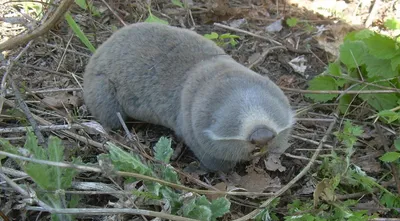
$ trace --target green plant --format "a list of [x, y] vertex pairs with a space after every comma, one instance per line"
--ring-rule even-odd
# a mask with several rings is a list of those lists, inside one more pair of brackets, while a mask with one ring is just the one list
[[[222, 197], [212, 201], [207, 200], [205, 196], [196, 195], [186, 198], [182, 197], [184, 193], [178, 193], [169, 187], [153, 182], [146, 181], [144, 184], [147, 190], [144, 194], [137, 195], [140, 197], [155, 199], [162, 199], [171, 205], [171, 213], [201, 220], [215, 220], [229, 211], [230, 203], [225, 197]], [[171, 147], [171, 140], [164, 137], [161, 137], [154, 148], [155, 153], [154, 158], [162, 163], [147, 164], [141, 161], [138, 156], [124, 151], [122, 149], [111, 143], [107, 143], [107, 146], [110, 152], [109, 154], [103, 154], [99, 157], [103, 159], [109, 158], [116, 169], [128, 172], [133, 172], [154, 177], [158, 177], [170, 182], [179, 184], [179, 179], [176, 173], [169, 164], [173, 151]], [[126, 182], [133, 182], [137, 180], [131, 178], [126, 180]]]
[[384, 24], [384, 26], [388, 29], [392, 30], [396, 30], [400, 29], [400, 21], [396, 20], [398, 19], [391, 18], [389, 19], [387, 19]]
[[173, 4], [182, 8], [184, 8], [184, 4], [179, 0], [171, 0], [172, 4]]
[[154, 23], [166, 24], [167, 25], [169, 24], [168, 21], [161, 19], [154, 15], [152, 13], [150, 5], [148, 5], [148, 16], [145, 21], [145, 22]]
[[[35, 190], [40, 193], [36, 194], [37, 197], [51, 207], [57, 209], [74, 207], [78, 204], [80, 197], [77, 195], [72, 195], [69, 198], [63, 191], [71, 187], [72, 181], [76, 175], [76, 170], [69, 168], [64, 168], [51, 166], [30, 162], [24, 162], [17, 160], [17, 162], [32, 179], [35, 182], [36, 186]], [[27, 138], [24, 147], [32, 157], [42, 160], [47, 160], [55, 162], [60, 162], [64, 161], [64, 149], [59, 138], [52, 136], [49, 138], [47, 150], [39, 145], [37, 139], [32, 131], [27, 131]], [[19, 155], [16, 148], [7, 141], [1, 138], [0, 139], [0, 145], [7, 151]], [[60, 214], [52, 214], [51, 218], [56, 221], [61, 220], [73, 220], [73, 216]], [[82, 164], [80, 157], [73, 159], [73, 163], [78, 164]]]
[[[157, 182], [143, 181], [144, 189], [140, 191], [135, 189], [131, 192], [144, 202], [150, 202], [159, 201], [158, 204], [170, 206], [169, 212], [173, 214], [205, 221], [214, 221], [218, 218], [229, 212], [230, 206], [229, 200], [223, 197], [210, 201], [203, 195], [193, 194], [186, 196], [184, 192], [174, 190]], [[171, 140], [163, 137], [157, 142], [154, 148], [155, 154], [155, 158], [159, 163], [154, 163], [150, 164], [141, 160], [139, 156], [125, 151], [109, 141], [106, 145], [110, 153], [98, 155], [98, 159], [106, 175], [107, 174], [112, 174], [113, 170], [117, 170], [127, 172], [132, 172], [165, 180], [173, 183], [180, 184], [178, 175], [169, 164], [172, 153]], [[52, 191], [56, 193], [46, 193], [38, 195], [39, 198], [54, 208], [76, 207], [79, 198], [75, 194], [69, 199], [65, 196], [64, 191], [69, 188], [77, 172], [73, 169], [50, 166], [42, 164], [27, 162], [17, 161], [27, 174], [31, 176], [37, 186], [32, 186], [37, 191]], [[27, 134], [27, 139], [24, 147], [30, 152], [31, 156], [37, 159], [58, 162], [64, 161], [64, 149], [61, 144], [61, 140], [56, 137], [50, 137], [47, 150], [38, 145], [37, 139], [30, 130]], [[18, 150], [7, 141], [0, 138], [0, 147], [8, 152], [19, 155]], [[52, 220], [73, 220], [73, 216], [56, 215], [52, 215]], [[127, 178], [124, 183], [127, 184], [138, 181], [136, 178]], [[82, 164], [81, 158], [73, 159], [72, 163], [77, 164]], [[108, 166], [107, 162], [112, 162]]]
[[[356, 32], [352, 32], [347, 35], [344, 42], [340, 47], [340, 56], [338, 61], [329, 64], [328, 69], [322, 74], [316, 77], [310, 81], [308, 90], [332, 90], [345, 89], [353, 91], [371, 91], [371, 93], [366, 93], [355, 95], [347, 95], [339, 97], [340, 110], [344, 114], [350, 107], [349, 105], [353, 98], [360, 99], [368, 104], [377, 111], [391, 110], [400, 104], [400, 95], [395, 93], [379, 94], [372, 91], [378, 90], [384, 87], [400, 88], [399, 74], [400, 54], [399, 45], [395, 39], [367, 30], [363, 30]], [[307, 97], [315, 101], [326, 102], [338, 97], [338, 94], [306, 94]], [[365, 85], [359, 82], [370, 83]]]
[[220, 35], [219, 34], [215, 32], [211, 32], [210, 34], [205, 34], [204, 37], [208, 39], [213, 40], [219, 46], [224, 46], [228, 44], [229, 44], [234, 47], [235, 46], [236, 46], [238, 42], [234, 39], [239, 39], [240, 37], [236, 35], [233, 35], [229, 33], [227, 33]]
[[86, 10], [90, 9], [89, 10], [92, 14], [94, 16], [100, 16], [100, 11], [94, 6], [93, 5], [90, 1], [89, 3], [88, 0], [75, 0], [75, 3], [83, 9]]
[[68, 11], [65, 15], [65, 18], [67, 22], [71, 28], [74, 32], [75, 34], [85, 45], [92, 53], [95, 52], [96, 49], [95, 48], [88, 39], [84, 33], [81, 29], [79, 25], [74, 20], [69, 12]]
[[350, 194], [355, 192], [364, 191], [372, 192], [375, 187], [381, 190], [380, 195], [384, 196], [383, 200], [390, 202], [394, 205], [398, 197], [377, 183], [375, 179], [369, 176], [358, 166], [350, 162], [350, 158], [355, 152], [354, 146], [358, 139], [364, 132], [361, 127], [353, 124], [349, 121], [345, 121], [342, 129], [333, 133], [339, 141], [339, 147], [344, 150], [339, 152], [332, 149], [330, 156], [325, 157], [322, 164], [319, 169], [314, 175], [314, 179], [318, 179], [314, 193], [314, 198], [313, 202], [296, 200], [292, 203], [288, 205], [288, 212], [285, 216], [285, 220], [295, 221], [294, 220], [304, 221], [313, 220], [317, 221], [338, 220], [349, 220], [353, 221], [360, 220], [369, 220], [378, 216], [376, 214], [369, 216], [366, 210], [359, 211], [351, 209], [358, 203], [358, 200], [350, 200], [342, 201], [337, 199], [337, 194]]
[[298, 21], [298, 19], [293, 17], [289, 18], [286, 20], [286, 24], [290, 27], [293, 27], [297, 25]]
[[399, 166], [400, 164], [400, 160], [399, 162], [400, 156], [400, 138], [397, 138], [394, 142], [394, 144], [393, 144], [396, 150], [397, 151], [391, 151], [386, 153], [382, 156], [379, 159], [385, 162], [396, 162]]
[[22, 2], [20, 3], [22, 6], [26, 14], [31, 13], [32, 13], [39, 19], [41, 19], [44, 14], [43, 11], [43, 3], [48, 3], [48, 1], [43, 2], [33, 2], [25, 1], [27, 2]]

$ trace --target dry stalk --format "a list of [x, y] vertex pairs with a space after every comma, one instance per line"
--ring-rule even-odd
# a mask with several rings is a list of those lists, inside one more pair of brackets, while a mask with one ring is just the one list
[[70, 6], [74, 1], [75, 0], [63, 0], [57, 9], [51, 17], [39, 27], [31, 32], [22, 35], [16, 36], [10, 39], [5, 42], [0, 44], [0, 51], [8, 50], [18, 46], [22, 44], [24, 44], [46, 33], [62, 18], [69, 8]]
[[[316, 150], [308, 164], [306, 165], [300, 173], [287, 184], [277, 192], [275, 193], [273, 197], [270, 198], [266, 201], [257, 209], [238, 219], [234, 220], [235, 221], [244, 221], [249, 220], [256, 216], [261, 210], [261, 209], [269, 206], [271, 202], [281, 195], [289, 189], [304, 176], [315, 162], [321, 150], [329, 135], [333, 129], [336, 123], [336, 120], [332, 122], [331, 123], [325, 133], [325, 134], [321, 140]], [[336, 110], [335, 115], [337, 115], [338, 111], [339, 110]], [[335, 116], [335, 120], [338, 117], [336, 116]]]

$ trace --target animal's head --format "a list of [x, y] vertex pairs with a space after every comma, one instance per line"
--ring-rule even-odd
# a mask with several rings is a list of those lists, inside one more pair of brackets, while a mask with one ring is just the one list
[[287, 139], [290, 130], [294, 122], [294, 114], [286, 98], [280, 89], [275, 86], [266, 88], [264, 85], [255, 85], [249, 88], [235, 90], [222, 102], [217, 110], [212, 115], [211, 125], [202, 132], [208, 137], [216, 158], [223, 160], [229, 160], [236, 161], [249, 159], [251, 153], [265, 147], [268, 149], [278, 148], [282, 141]]

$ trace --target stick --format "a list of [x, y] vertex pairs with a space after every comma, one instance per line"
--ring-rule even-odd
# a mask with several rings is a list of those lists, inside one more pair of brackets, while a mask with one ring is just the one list
[[[282, 188], [272, 197], [263, 203], [260, 207], [260, 208], [254, 210], [248, 214], [238, 219], [234, 220], [235, 221], [243, 221], [252, 219], [255, 216], [261, 211], [261, 208], [265, 208], [265, 207], [269, 206], [270, 203], [289, 189], [299, 180], [307, 173], [316, 160], [321, 150], [324, 143], [327, 139], [329, 134], [330, 134], [334, 127], [336, 123], [335, 119], [329, 126], [324, 136], [321, 140], [318, 147], [312, 157], [308, 164], [306, 165], [300, 173], [287, 184]], [[336, 114], [339, 111], [336, 111], [335, 116]]]
[[23, 35], [16, 36], [12, 38], [1, 44], [0, 45], [0, 52], [2, 51], [11, 49], [18, 46], [22, 44], [24, 44], [48, 32], [64, 15], [67, 11], [70, 6], [74, 1], [75, 0], [63, 0], [57, 9], [51, 17], [39, 27], [31, 32]]

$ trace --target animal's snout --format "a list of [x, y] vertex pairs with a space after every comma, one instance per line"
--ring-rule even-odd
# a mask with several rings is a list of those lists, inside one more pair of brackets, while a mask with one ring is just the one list
[[254, 130], [252, 134], [250, 135], [249, 140], [251, 143], [259, 147], [264, 147], [274, 139], [276, 135], [275, 132], [267, 128], [259, 128], [255, 130]]

